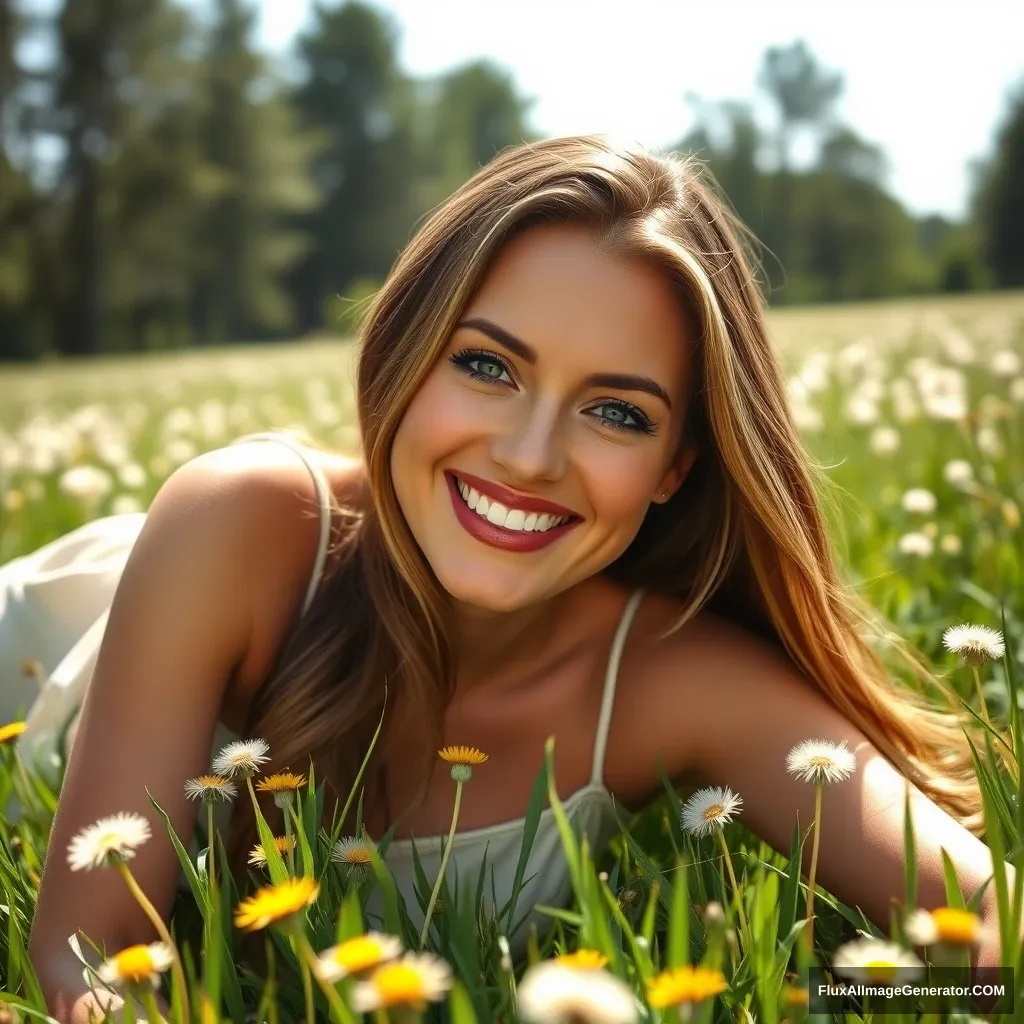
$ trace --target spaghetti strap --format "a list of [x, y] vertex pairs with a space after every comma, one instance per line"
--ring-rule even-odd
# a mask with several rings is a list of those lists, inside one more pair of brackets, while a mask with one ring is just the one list
[[620, 662], [626, 638], [634, 615], [644, 594], [644, 588], [638, 587], [631, 594], [625, 606], [614, 637], [607, 667], [595, 742], [591, 780], [591, 785], [603, 785], [603, 765]]
[[307, 612], [315, 596], [325, 564], [330, 535], [330, 487], [321, 469], [310, 457], [304, 446], [287, 434], [271, 432], [261, 432], [243, 436], [229, 443], [234, 444], [263, 440], [280, 442], [295, 452], [305, 464], [313, 479], [317, 496], [320, 518], [320, 531], [317, 551], [311, 576], [302, 608], [302, 616]]

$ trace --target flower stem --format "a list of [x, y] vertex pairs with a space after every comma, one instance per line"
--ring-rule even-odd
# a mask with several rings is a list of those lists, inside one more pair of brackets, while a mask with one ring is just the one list
[[431, 918], [443, 881], [445, 870], [453, 843], [457, 820], [460, 806], [463, 782], [457, 780], [452, 820], [449, 833], [442, 856], [438, 873], [426, 911], [424, 922], [420, 937], [420, 948], [424, 949], [429, 931]]
[[216, 887], [214, 857], [215, 842], [214, 831], [214, 814], [212, 801], [207, 801], [207, 820], [208, 842], [207, 867], [211, 900], [216, 898]]
[[117, 866], [130, 891], [153, 925], [161, 939], [171, 951], [173, 959], [171, 968], [175, 987], [179, 989], [184, 1005], [188, 1007], [188, 994], [183, 970], [177, 948], [163, 920], [132, 874], [125, 861], [121, 861]]
[[808, 879], [807, 916], [808, 947], [813, 953], [814, 910], [815, 884], [819, 846], [823, 786], [819, 783], [815, 788], [815, 807], [814, 830], [811, 861]]
[[337, 989], [331, 984], [321, 979], [316, 969], [317, 957], [304, 933], [295, 933], [295, 940], [303, 961], [308, 967], [328, 1001], [332, 1010], [332, 1015], [344, 1024], [355, 1024], [355, 1018], [338, 994]]
[[143, 990], [140, 985], [139, 998], [146, 1012], [147, 1020], [156, 1024], [164, 1020], [156, 1001], [155, 993], [152, 987], [148, 986]]
[[290, 873], [294, 877], [296, 876], [295, 863], [295, 842], [293, 838], [293, 832], [289, 817], [288, 808], [285, 808], [283, 816], [284, 820], [284, 829], [286, 840], [287, 855]]
[[743, 906], [743, 895], [739, 888], [728, 848], [724, 836], [724, 832], [720, 827], [717, 831], [722, 849], [725, 862], [732, 886], [736, 896], [738, 914], [745, 948], [749, 954], [752, 950], [750, 933]]
[[988, 714], [986, 702], [984, 697], [981, 683], [979, 669], [977, 665], [971, 665], [980, 708], [984, 719], [986, 723], [991, 724], [991, 720]]

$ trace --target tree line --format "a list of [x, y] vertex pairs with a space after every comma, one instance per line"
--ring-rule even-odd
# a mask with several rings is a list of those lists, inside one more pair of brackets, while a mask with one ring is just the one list
[[[12, 0], [0, 0], [0, 360], [150, 350], [302, 336], [317, 331], [352, 330], [360, 299], [377, 287], [424, 215], [504, 147], [540, 138], [528, 121], [532, 104], [506, 70], [476, 59], [434, 78], [414, 79], [398, 63], [399, 27], [387, 14], [360, 0], [313, 8], [312, 26], [297, 39], [291, 58], [298, 72], [285, 78], [253, 44], [255, 9], [243, 0], [216, 0], [207, 21], [173, 0], [65, 0], [53, 15], [30, 15]], [[886, 155], [833, 116], [844, 82], [800, 41], [765, 51], [758, 83], [778, 109], [778, 130], [766, 136], [746, 103], [689, 96], [696, 122], [672, 148], [704, 158], [732, 205], [763, 242], [764, 287], [774, 304], [1024, 285], [1024, 88], [1012, 98], [990, 158], [976, 167], [971, 214], [964, 223], [912, 216], [885, 190]], [[792, 167], [792, 143], [799, 130], [813, 135], [818, 155], [810, 169]], [[28, 61], [31, 43], [49, 59]]]

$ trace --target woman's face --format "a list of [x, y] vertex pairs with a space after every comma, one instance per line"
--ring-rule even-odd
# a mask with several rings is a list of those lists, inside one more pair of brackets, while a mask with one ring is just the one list
[[651, 503], [675, 492], [697, 453], [688, 450], [674, 462], [689, 398], [691, 338], [669, 281], [651, 264], [603, 254], [582, 226], [541, 225], [527, 229], [502, 249], [439, 358], [406, 410], [394, 440], [390, 467], [401, 508], [416, 540], [441, 584], [456, 600], [494, 611], [512, 611], [546, 599], [601, 571], [629, 547]]

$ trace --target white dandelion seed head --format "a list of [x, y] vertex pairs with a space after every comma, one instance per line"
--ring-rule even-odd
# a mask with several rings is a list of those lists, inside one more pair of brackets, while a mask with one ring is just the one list
[[222, 801], [227, 802], [234, 798], [237, 794], [237, 790], [234, 784], [225, 776], [217, 775], [204, 775], [186, 781], [184, 788], [188, 799], [202, 799], [208, 802]]
[[252, 739], [235, 741], [226, 745], [215, 758], [212, 765], [213, 771], [217, 774], [231, 778], [248, 777], [256, 773], [262, 765], [270, 760], [268, 755], [269, 745], [264, 739]]
[[639, 1019], [637, 1001], [630, 988], [621, 980], [606, 971], [584, 970], [548, 960], [534, 964], [525, 973], [517, 991], [519, 1010], [523, 1019], [531, 1024], [555, 1024], [571, 1020], [579, 1024], [635, 1024]]
[[834, 972], [848, 978], [864, 982], [891, 980], [910, 981], [922, 976], [925, 967], [914, 953], [892, 943], [871, 938], [862, 938], [839, 947], [831, 963]]
[[131, 859], [135, 854], [135, 849], [150, 838], [151, 832], [148, 820], [140, 815], [128, 812], [122, 812], [99, 820], [75, 835], [69, 845], [68, 860], [72, 870], [99, 868]]
[[856, 770], [856, 758], [845, 742], [837, 743], [825, 740], [810, 739], [803, 741], [792, 748], [787, 756], [786, 763], [787, 771], [796, 778], [815, 785], [832, 784], [846, 780]]
[[937, 504], [937, 499], [932, 492], [924, 488], [912, 488], [904, 492], [901, 502], [902, 508], [908, 512], [928, 515], [935, 511]]
[[370, 867], [372, 863], [369, 852], [372, 844], [366, 840], [355, 837], [349, 836], [338, 839], [331, 849], [330, 858], [333, 862], [346, 865], [354, 865]]
[[697, 838], [709, 834], [722, 827], [731, 820], [734, 815], [739, 813], [743, 799], [726, 787], [706, 787], [695, 792], [687, 801], [683, 807], [681, 815], [681, 828]]
[[934, 552], [934, 541], [926, 534], [920, 531], [912, 531], [902, 535], [899, 539], [897, 546], [900, 553], [921, 557], [928, 557]]
[[987, 661], [1001, 659], [1005, 652], [1005, 642], [1001, 632], [984, 626], [964, 624], [947, 628], [943, 634], [943, 644], [948, 651], [959, 655], [970, 664], [979, 665]]

